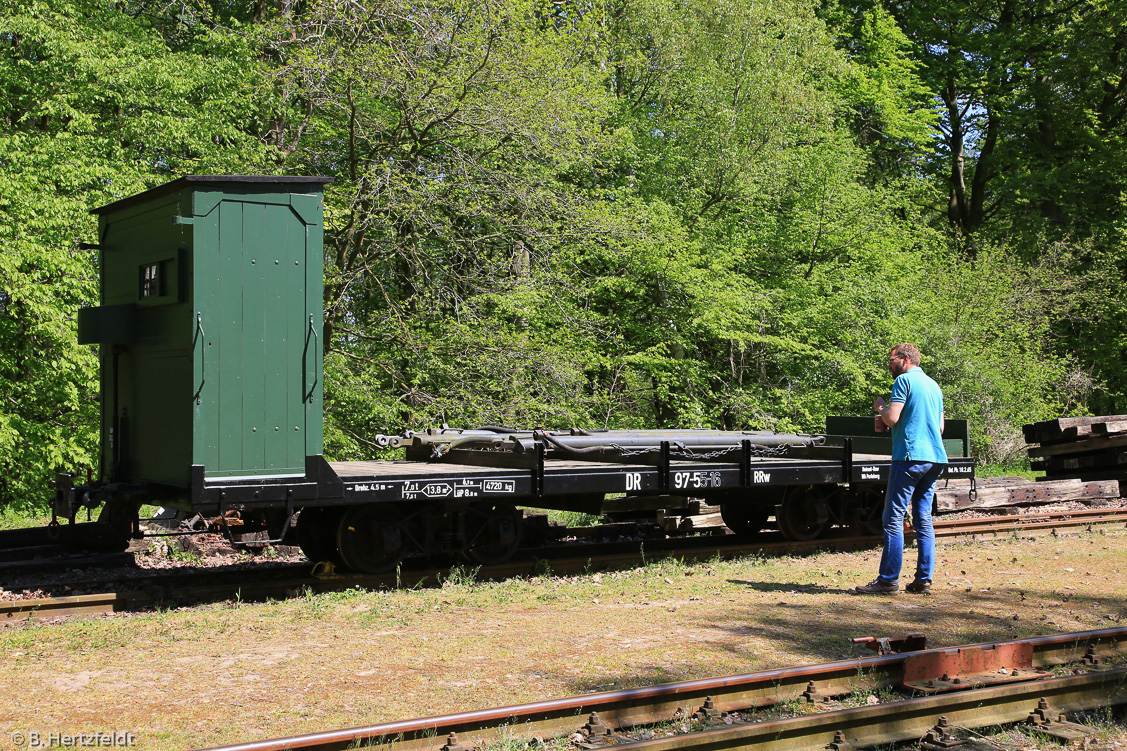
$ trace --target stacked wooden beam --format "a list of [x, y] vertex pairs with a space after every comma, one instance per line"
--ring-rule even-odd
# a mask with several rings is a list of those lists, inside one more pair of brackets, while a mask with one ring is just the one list
[[1033, 469], [1046, 471], [1046, 480], [1069, 478], [1087, 480], [1115, 480], [1120, 482], [1121, 491], [1127, 490], [1127, 415], [1063, 418], [1024, 426], [1023, 430], [1027, 443], [1031, 444], [1027, 449]]
[[1089, 502], [1107, 498], [1117, 498], [1121, 494], [1117, 481], [1085, 481], [1077, 479], [1066, 479], [1043, 482], [1034, 482], [1018, 477], [1002, 477], [998, 478], [981, 478], [976, 481], [974, 491], [969, 480], [953, 480], [946, 483], [941, 481], [935, 490], [936, 509], [939, 514], [972, 509], [994, 509], [1074, 501]]

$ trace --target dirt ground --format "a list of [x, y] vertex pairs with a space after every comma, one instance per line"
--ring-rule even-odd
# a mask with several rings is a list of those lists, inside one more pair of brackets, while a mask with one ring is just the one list
[[224, 602], [198, 608], [0, 627], [0, 748], [13, 744], [13, 733], [133, 733], [138, 749], [195, 748], [610, 689], [826, 661], [869, 653], [847, 643], [847, 637], [926, 632], [933, 647], [1121, 625], [1127, 614], [1127, 529], [1110, 526], [1056, 537], [942, 544], [932, 596], [857, 597], [849, 589], [874, 577], [880, 551], [688, 565], [668, 561], [629, 571], [476, 583], [457, 570], [442, 588], [384, 592], [349, 591], [260, 604]]

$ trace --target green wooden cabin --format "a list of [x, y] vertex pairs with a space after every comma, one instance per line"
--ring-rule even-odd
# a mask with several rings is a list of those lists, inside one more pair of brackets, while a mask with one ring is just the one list
[[187, 176], [92, 211], [99, 216], [101, 306], [79, 311], [79, 342], [100, 344], [102, 407], [102, 481], [144, 484], [155, 497], [180, 498], [191, 482], [192, 465], [202, 465], [206, 479], [303, 476], [307, 457], [322, 454], [322, 362], [323, 186], [329, 179], [316, 177]]

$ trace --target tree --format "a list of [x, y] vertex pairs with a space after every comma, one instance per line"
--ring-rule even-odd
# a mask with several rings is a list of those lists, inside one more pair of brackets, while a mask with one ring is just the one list
[[35, 504], [45, 499], [54, 470], [91, 468], [97, 439], [96, 360], [93, 348], [76, 345], [75, 322], [77, 308], [97, 302], [95, 255], [78, 241], [94, 242], [96, 223], [87, 210], [185, 173], [254, 171], [260, 169], [267, 151], [246, 126], [256, 120], [262, 100], [252, 46], [215, 24], [207, 7], [187, 4], [159, 11], [144, 4], [110, 6], [78, 0], [50, 0], [36, 3], [4, 2], [0, 25], [0, 208], [4, 216], [0, 235], [0, 404], [0, 471], [5, 475], [0, 504]]
[[[512, 386], [527, 379], [572, 390], [576, 356], [537, 333], [536, 312], [523, 312], [550, 297], [551, 254], [574, 233], [575, 198], [557, 176], [586, 162], [605, 139], [599, 128], [607, 99], [587, 61], [589, 36], [583, 22], [559, 30], [540, 15], [550, 4], [521, 0], [494, 3], [468, 0], [438, 5], [390, 1], [370, 4], [325, 3], [275, 25], [279, 85], [308, 117], [291, 163], [336, 178], [327, 196], [326, 339], [339, 380], [328, 397], [332, 405], [354, 404], [358, 422], [330, 409], [335, 438], [353, 446], [373, 431], [455, 417], [495, 422], [541, 415], [540, 398]], [[493, 388], [504, 392], [501, 401], [486, 396]], [[456, 351], [456, 366], [446, 357]]]
[[[1036, 267], [1044, 261], [1066, 258], [1071, 266], [1057, 266], [1058, 273], [1085, 280], [1104, 277], [1104, 285], [1073, 286], [1071, 313], [1056, 320], [1045, 345], [1062, 357], [1084, 363], [1097, 384], [1090, 403], [1072, 408], [1121, 413], [1126, 407], [1127, 386], [1120, 363], [1127, 354], [1121, 334], [1127, 315], [1127, 298], [1123, 293], [1127, 262], [1123, 234], [1127, 120], [1127, 60], [1124, 56], [1127, 3], [1074, 2], [1063, 0], [1017, 3], [1006, 0], [976, 0], [970, 3], [893, 2], [886, 5], [911, 44], [925, 86], [936, 94], [935, 155], [915, 168], [904, 165], [903, 178], [931, 177], [936, 199], [919, 201], [934, 226], [948, 231], [952, 245], [972, 265], [979, 248], [1009, 247], [1012, 258]], [[871, 2], [825, 2], [821, 12], [838, 31], [855, 60], [865, 63], [856, 51], [861, 37], [857, 20], [880, 10]], [[1052, 258], [1041, 257], [1052, 248]]]

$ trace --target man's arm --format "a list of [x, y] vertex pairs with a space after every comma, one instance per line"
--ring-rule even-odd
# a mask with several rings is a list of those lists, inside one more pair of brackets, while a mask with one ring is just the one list
[[899, 421], [904, 406], [904, 402], [896, 401], [884, 405], [883, 409], [878, 408], [880, 419], [889, 427], [894, 426]]
[[945, 413], [941, 413], [940, 428], [940, 434], [943, 435], [945, 428]]

